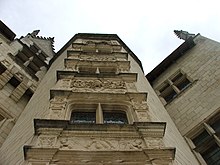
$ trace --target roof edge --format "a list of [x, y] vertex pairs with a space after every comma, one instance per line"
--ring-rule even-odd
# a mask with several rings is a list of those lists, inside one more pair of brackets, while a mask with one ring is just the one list
[[176, 49], [168, 56], [159, 64], [150, 72], [146, 75], [146, 77], [150, 83], [151, 85], [155, 79], [159, 76], [169, 67], [177, 60], [182, 56], [184, 55], [186, 51], [187, 51], [196, 45], [194, 41], [194, 38], [198, 36], [199, 34], [194, 37], [190, 37]]
[[0, 20], [0, 33], [2, 33], [8, 40], [13, 41], [16, 35], [11, 29]]

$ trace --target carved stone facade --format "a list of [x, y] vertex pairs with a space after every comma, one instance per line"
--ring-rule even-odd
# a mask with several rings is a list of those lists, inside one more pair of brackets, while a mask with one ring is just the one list
[[[9, 28], [0, 21], [0, 42], [2, 43], [0, 47], [0, 115], [4, 119], [0, 123], [0, 148], [3, 143], [7, 137], [13, 127], [16, 123], [20, 115], [29, 101], [47, 70], [48, 64], [46, 63], [46, 59], [49, 55], [44, 52], [44, 48], [37, 46], [34, 41], [31, 40], [34, 38], [28, 35], [19, 39], [14, 39], [15, 35]], [[42, 39], [40, 40], [43, 42], [46, 40]], [[44, 69], [43, 73], [39, 73]], [[51, 53], [53, 54], [53, 50]]]
[[[6, 46], [13, 48], [4, 53], [4, 57], [0, 56], [1, 67], [0, 72], [0, 90], [6, 97], [0, 100], [0, 143], [4, 135], [12, 132], [0, 148], [0, 164], [49, 165], [115, 165], [125, 165], [129, 164], [140, 165], [163, 165], [178, 164], [185, 165], [192, 164], [197, 165], [198, 163], [157, 96], [145, 77], [141, 63], [137, 57], [121, 40], [117, 35], [107, 34], [76, 34], [53, 58], [53, 38], [44, 38], [36, 36], [39, 31], [34, 31], [18, 41], [4, 41], [0, 46], [0, 50]], [[29, 102], [24, 99], [31, 91], [35, 93]], [[22, 106], [18, 103], [22, 100]]]
[[[26, 160], [30, 162], [35, 162], [39, 160], [54, 161], [53, 157], [50, 159], [34, 156], [31, 151], [42, 150], [42, 152], [52, 149], [56, 149], [58, 155], [65, 151], [73, 153], [78, 152], [86, 152], [94, 159], [92, 164], [98, 163], [99, 152], [101, 151], [110, 154], [114, 151], [117, 152], [128, 153], [138, 152], [143, 153], [147, 150], [155, 149], [168, 157], [162, 160], [168, 164], [172, 162], [175, 150], [166, 148], [162, 139], [165, 129], [165, 123], [158, 123], [150, 122], [149, 108], [147, 102], [147, 93], [138, 92], [135, 84], [137, 83], [137, 73], [130, 73], [130, 63], [127, 52], [119, 45], [112, 45], [113, 41], [110, 40], [102, 42], [96, 40], [84, 41], [81, 43], [72, 43], [72, 50], [68, 50], [67, 57], [64, 61], [65, 70], [57, 71], [57, 81], [50, 93], [50, 100], [48, 121], [41, 120], [35, 120], [35, 128], [36, 138], [33, 139], [30, 146], [25, 146], [25, 150]], [[112, 122], [119, 119], [113, 117], [119, 112], [125, 114], [129, 124], [104, 124], [106, 119]], [[90, 114], [95, 113], [95, 124], [89, 125], [82, 122], [85, 120], [90, 120], [90, 118], [84, 118], [83, 115], [85, 112]], [[76, 111], [84, 119], [79, 123], [74, 124], [72, 117]], [[149, 156], [140, 162], [150, 161]], [[105, 116], [112, 113], [113, 116], [108, 119]], [[124, 162], [128, 161], [128, 158], [124, 158], [120, 161]], [[133, 164], [138, 163], [138, 161], [133, 160]], [[108, 161], [104, 157], [103, 162]], [[64, 163], [61, 159], [59, 163]], [[78, 117], [77, 121], [82, 120]], [[168, 153], [163, 151], [172, 151]]]

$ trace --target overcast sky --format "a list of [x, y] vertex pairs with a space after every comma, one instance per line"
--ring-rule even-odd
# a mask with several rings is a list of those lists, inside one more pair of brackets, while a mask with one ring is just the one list
[[173, 30], [184, 30], [195, 34], [199, 33], [202, 35], [218, 41], [220, 41], [220, 5], [220, 1], [216, 0], [186, 0], [182, 1], [176, 0], [153, 0], [151, 1], [145, 0], [73, 0], [0, 0], [0, 19], [13, 31], [17, 34], [17, 38], [21, 37], [34, 30], [40, 30], [39, 35], [47, 37], [55, 37], [55, 48], [57, 52], [75, 33], [112, 33], [117, 34], [125, 43], [137, 56], [141, 61], [146, 74], [152, 70], [157, 65], [183, 42], [174, 35]]

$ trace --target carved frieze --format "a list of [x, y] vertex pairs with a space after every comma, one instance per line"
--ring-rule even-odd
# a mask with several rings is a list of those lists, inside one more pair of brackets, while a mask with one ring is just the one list
[[80, 55], [76, 56], [73, 56], [70, 58], [75, 59], [83, 60], [94, 61], [115, 61], [118, 59], [116, 57], [112, 56], [108, 56], [94, 55]]
[[71, 85], [70, 87], [73, 88], [99, 88], [116, 89], [126, 89], [126, 86], [124, 81], [116, 80], [118, 81], [100, 79], [90, 80], [79, 80], [75, 79], [77, 80], [72, 80]]
[[162, 138], [145, 138], [146, 147], [149, 148], [160, 148], [164, 147], [164, 144]]
[[54, 136], [39, 136], [37, 142], [37, 146], [40, 147], [55, 147], [56, 141], [57, 138]]
[[58, 142], [61, 148], [65, 150], [76, 150], [89, 151], [93, 151], [102, 150], [100, 151], [111, 150], [121, 151], [128, 150], [140, 150], [143, 148], [145, 148], [145, 145], [142, 139], [137, 139], [117, 138], [98, 138], [90, 137], [92, 138], [73, 137], [63, 137], [59, 138]]
[[138, 110], [148, 110], [148, 106], [146, 101], [136, 101], [132, 100], [132, 103], [133, 109]]

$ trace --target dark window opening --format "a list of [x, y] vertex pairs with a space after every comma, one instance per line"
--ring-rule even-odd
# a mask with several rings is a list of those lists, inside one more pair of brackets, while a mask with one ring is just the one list
[[159, 88], [160, 93], [161, 93], [169, 87], [170, 85], [166, 83], [160, 90]]
[[220, 163], [220, 147], [216, 144], [213, 145], [204, 152], [202, 153], [201, 154], [203, 158], [206, 162], [208, 165], [219, 165]]
[[176, 83], [177, 88], [181, 91], [187, 88], [191, 83], [188, 79], [185, 78], [185, 79], [177, 84]]
[[168, 88], [166, 88], [168, 89], [161, 94], [161, 96], [166, 100], [164, 101], [169, 102], [174, 99], [177, 95], [177, 93], [170, 87]]
[[17, 78], [13, 77], [7, 82], [10, 84], [15, 88], [20, 84], [20, 82]]
[[0, 74], [4, 73], [7, 69], [5, 68], [7, 67], [3, 66], [0, 62]]
[[104, 120], [104, 123], [107, 124], [128, 124], [126, 113], [120, 112], [104, 112], [103, 116]]
[[211, 126], [219, 136], [220, 132], [220, 118], [216, 121], [214, 122], [216, 123], [211, 124]]
[[172, 76], [165, 81], [164, 82], [158, 90], [160, 92], [160, 96], [166, 101], [166, 103], [170, 102], [178, 95], [183, 91], [188, 88], [191, 84], [191, 82], [187, 77], [184, 73], [183, 75], [180, 71], [174, 76]]
[[[203, 159], [206, 163], [208, 165], [219, 165], [220, 163], [220, 147], [218, 142], [220, 141], [218, 132], [220, 128], [220, 118], [219, 114], [215, 114], [214, 116], [204, 123], [207, 125], [203, 125], [202, 132], [195, 136], [196, 137], [191, 138], [191, 140], [194, 144], [195, 145], [191, 146], [195, 152], [199, 153]], [[216, 135], [218, 136], [215, 136]]]
[[31, 96], [32, 98], [33, 92], [29, 89], [27, 89], [24, 94], [25, 97], [29, 100], [30, 100]]
[[182, 78], [183, 74], [181, 73], [179, 73], [170, 81], [174, 82]]
[[95, 123], [96, 121], [96, 113], [94, 112], [72, 112], [70, 123], [87, 123], [87, 124], [91, 123]]
[[196, 146], [197, 146], [204, 143], [206, 140], [207, 142], [207, 138], [208, 140], [210, 136], [206, 130], [205, 130], [193, 139], [192, 140], [195, 145]]

